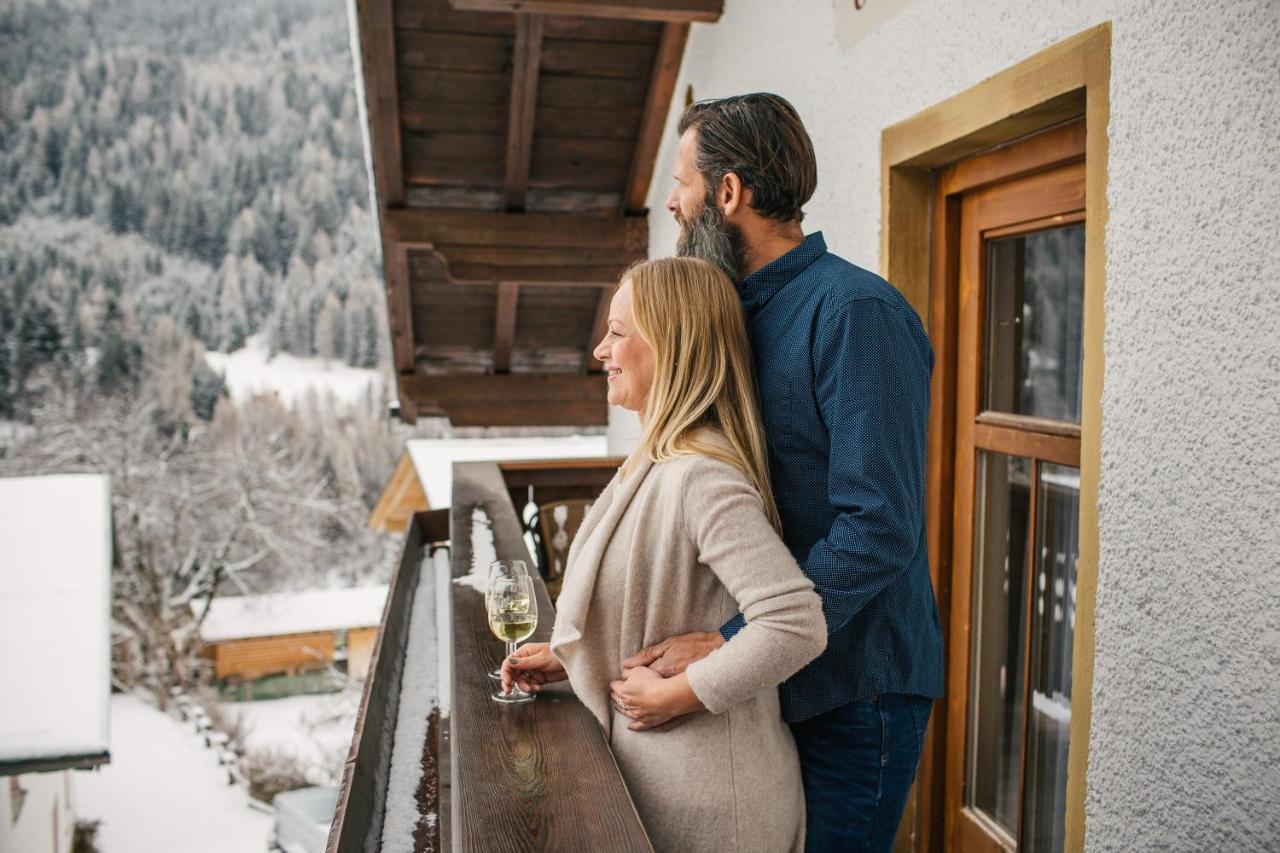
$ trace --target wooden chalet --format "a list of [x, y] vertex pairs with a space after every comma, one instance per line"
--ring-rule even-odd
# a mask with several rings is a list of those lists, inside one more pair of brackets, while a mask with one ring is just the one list
[[356, 0], [360, 64], [386, 279], [395, 371], [402, 419], [445, 415], [456, 425], [606, 425], [605, 387], [590, 352], [603, 333], [609, 300], [622, 270], [649, 252], [645, 202], [690, 24], [718, 20], [723, 0]]
[[415, 469], [408, 450], [402, 452], [386, 482], [370, 513], [367, 523], [372, 529], [386, 533], [399, 533], [406, 530], [415, 513], [430, 510], [429, 501], [418, 473]]
[[[319, 590], [215, 598], [200, 628], [200, 657], [206, 662], [214, 679], [222, 685], [238, 686], [273, 675], [291, 676], [339, 667], [352, 679], [366, 678], [388, 589], [384, 586], [347, 589]], [[198, 614], [203, 604], [193, 602], [192, 611]]]

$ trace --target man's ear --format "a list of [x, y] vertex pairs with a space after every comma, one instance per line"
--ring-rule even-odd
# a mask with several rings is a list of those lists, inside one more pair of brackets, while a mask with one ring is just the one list
[[744, 213], [750, 205], [751, 197], [751, 190], [743, 184], [740, 178], [734, 172], [729, 172], [723, 177], [717, 193], [720, 206], [726, 219], [733, 219], [736, 214]]

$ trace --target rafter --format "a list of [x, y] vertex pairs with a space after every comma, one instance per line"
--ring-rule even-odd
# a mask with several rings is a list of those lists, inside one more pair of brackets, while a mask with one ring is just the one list
[[505, 168], [504, 193], [505, 206], [508, 210], [524, 208], [528, 188], [540, 61], [542, 50], [543, 16], [522, 14], [516, 17], [516, 32], [512, 72]]
[[401, 377], [401, 386], [413, 401], [419, 415], [433, 414], [447, 416], [455, 426], [542, 426], [553, 425], [598, 426], [607, 424], [606, 387], [601, 377], [572, 374], [450, 374], [446, 375], [422, 375]]
[[493, 352], [493, 369], [496, 374], [510, 373], [511, 355], [514, 342], [516, 325], [519, 289], [519, 285], [511, 282], [502, 282], [498, 284], [495, 317]]
[[640, 213], [644, 210], [660, 141], [670, 107], [689, 32], [688, 23], [669, 23], [664, 26], [653, 67], [641, 122], [637, 133], [623, 200], [624, 210], [629, 213]]
[[622, 254], [636, 258], [646, 256], [648, 247], [648, 225], [645, 217], [608, 217], [579, 214], [542, 213], [509, 213], [457, 210], [399, 209], [387, 211], [384, 222], [388, 239], [411, 248], [438, 246], [443, 244], [542, 248], [571, 248], [616, 249]]
[[379, 207], [383, 209], [400, 206], [403, 202], [402, 160], [393, 0], [358, 0], [357, 5], [365, 97], [376, 193]]

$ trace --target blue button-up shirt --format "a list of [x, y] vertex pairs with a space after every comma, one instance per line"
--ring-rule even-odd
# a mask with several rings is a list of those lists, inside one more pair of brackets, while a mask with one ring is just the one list
[[[768, 447], [773, 490], [781, 519], [784, 540], [822, 598], [829, 636], [826, 652], [779, 688], [784, 717], [793, 723], [880, 693], [903, 693], [935, 698], [942, 695], [943, 676], [940, 626], [928, 568], [924, 512], [924, 474], [933, 349], [917, 314], [897, 290], [881, 278], [828, 252], [821, 233], [814, 233], [795, 249], [745, 278], [737, 285], [747, 314]], [[741, 614], [721, 628], [727, 640], [744, 625]]]

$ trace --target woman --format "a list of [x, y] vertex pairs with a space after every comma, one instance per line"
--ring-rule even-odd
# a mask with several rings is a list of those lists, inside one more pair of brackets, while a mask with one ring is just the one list
[[[586, 516], [570, 551], [551, 643], [528, 644], [503, 664], [503, 683], [537, 691], [539, 684], [566, 679], [604, 729], [646, 828], [658, 851], [802, 851], [804, 800], [795, 744], [780, 714], [776, 685], [816, 657], [825, 647], [826, 631], [819, 598], [778, 536], [742, 308], [730, 280], [707, 263], [684, 257], [644, 262], [627, 272], [611, 304], [608, 333], [593, 354], [606, 364], [609, 402], [641, 413], [644, 431], [638, 447]], [[646, 646], [679, 633], [716, 630], [740, 611], [747, 625], [722, 647], [670, 680], [643, 666], [620, 675], [622, 660]]]

